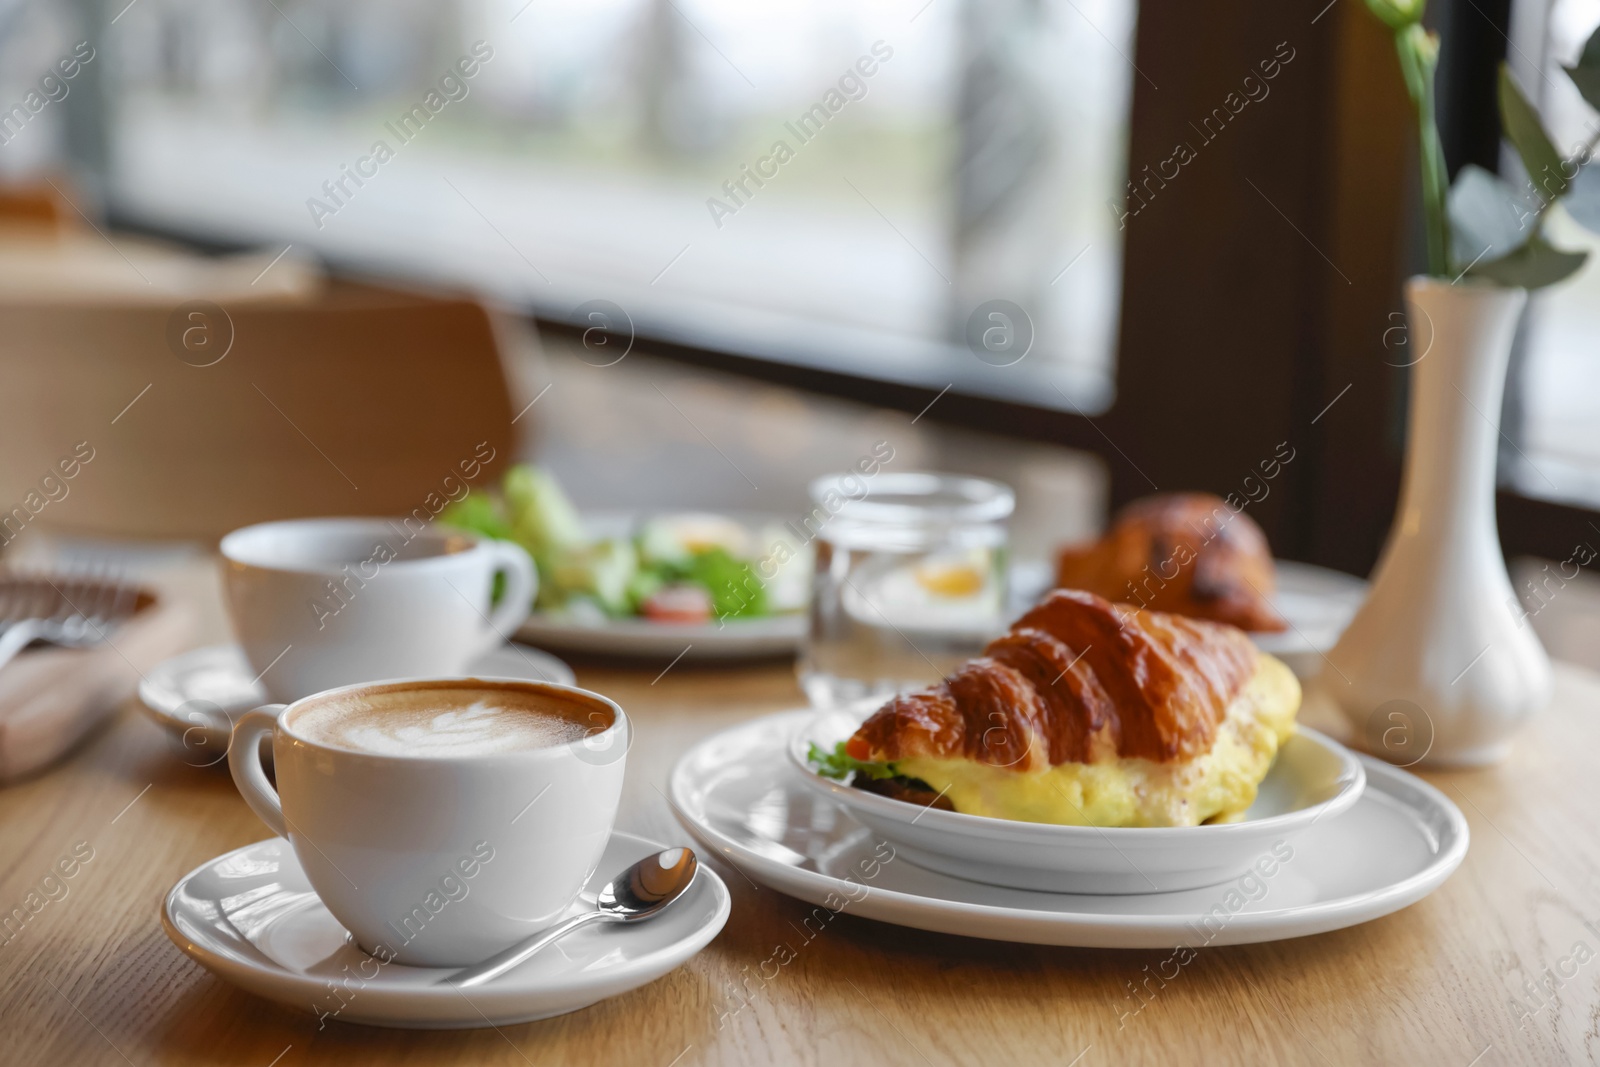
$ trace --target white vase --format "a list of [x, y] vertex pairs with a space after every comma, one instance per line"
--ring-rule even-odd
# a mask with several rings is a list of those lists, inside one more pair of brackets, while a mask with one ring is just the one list
[[1522, 612], [1508, 576], [1497, 535], [1494, 501], [1501, 404], [1511, 344], [1527, 295], [1526, 290], [1416, 277], [1406, 287], [1412, 373], [1407, 446], [1398, 513], [1372, 578], [1369, 596], [1321, 668], [1312, 688], [1336, 703], [1371, 750], [1396, 762], [1480, 766], [1505, 758], [1516, 730], [1550, 701], [1551, 663]]

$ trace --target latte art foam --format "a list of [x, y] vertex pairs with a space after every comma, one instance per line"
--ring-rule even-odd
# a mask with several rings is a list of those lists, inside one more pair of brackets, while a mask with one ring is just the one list
[[568, 744], [612, 725], [610, 709], [562, 694], [475, 684], [438, 683], [420, 688], [385, 687], [348, 693], [297, 710], [291, 731], [315, 743], [379, 755], [436, 758], [482, 756]]

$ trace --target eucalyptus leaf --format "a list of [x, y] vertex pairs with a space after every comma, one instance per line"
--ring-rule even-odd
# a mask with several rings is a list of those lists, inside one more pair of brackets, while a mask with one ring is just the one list
[[1505, 134], [1516, 148], [1537, 194], [1545, 200], [1559, 199], [1566, 191], [1568, 184], [1564, 160], [1545, 131], [1535, 110], [1512, 79], [1508, 66], [1502, 62], [1499, 79], [1499, 106]]
[[1583, 167], [1571, 182], [1567, 196], [1561, 201], [1568, 215], [1591, 232], [1600, 233], [1600, 166], [1592, 164]]
[[1527, 203], [1517, 189], [1501, 178], [1474, 164], [1467, 164], [1461, 169], [1450, 192], [1449, 211], [1453, 231], [1452, 250], [1459, 269], [1478, 259], [1503, 258], [1522, 246], [1532, 234], [1538, 205]]
[[1426, 0], [1366, 0], [1367, 8], [1391, 29], [1397, 31], [1405, 29], [1409, 25], [1420, 22], [1423, 16]]
[[1583, 266], [1587, 258], [1587, 253], [1561, 251], [1536, 236], [1511, 255], [1493, 260], [1481, 261], [1468, 272], [1471, 277], [1484, 278], [1505, 286], [1535, 289], [1550, 285], [1569, 277]]
[[1590, 106], [1600, 110], [1600, 28], [1597, 28], [1588, 40], [1574, 67], [1565, 68], [1567, 73]]

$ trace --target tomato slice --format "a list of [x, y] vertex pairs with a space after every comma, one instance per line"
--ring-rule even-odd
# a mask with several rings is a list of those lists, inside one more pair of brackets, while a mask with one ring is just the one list
[[694, 585], [670, 585], [662, 588], [645, 599], [641, 606], [641, 615], [654, 621], [685, 623], [701, 623], [709, 621], [712, 616], [712, 600], [709, 592], [702, 587]]

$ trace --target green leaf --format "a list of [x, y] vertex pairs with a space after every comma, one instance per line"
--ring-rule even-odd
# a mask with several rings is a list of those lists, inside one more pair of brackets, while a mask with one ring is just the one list
[[476, 532], [494, 539], [513, 540], [513, 532], [510, 524], [498, 502], [484, 490], [474, 489], [459, 501], [451, 503], [439, 515], [439, 523]]
[[1565, 68], [1567, 73], [1590, 106], [1600, 111], [1600, 28], [1597, 28], [1588, 40], [1574, 67]]
[[738, 618], [764, 615], [767, 611], [764, 585], [748, 562], [732, 557], [724, 548], [716, 547], [693, 555], [686, 567], [686, 578], [704, 587], [711, 595], [714, 614], [719, 618]]
[[1517, 251], [1506, 257], [1479, 263], [1471, 269], [1468, 276], [1485, 278], [1506, 286], [1534, 289], [1550, 285], [1569, 277], [1584, 265], [1588, 253], [1563, 251], [1550, 245], [1541, 237], [1535, 236]]
[[1562, 205], [1574, 220], [1592, 232], [1600, 234], [1600, 166], [1589, 165], [1583, 167], [1573, 179]]
[[1557, 199], [1567, 191], [1568, 181], [1564, 160], [1545, 131], [1535, 110], [1512, 79], [1508, 66], [1502, 62], [1499, 79], [1499, 104], [1503, 128], [1507, 137], [1517, 149], [1536, 194], [1546, 201]]
[[1449, 211], [1453, 233], [1452, 250], [1459, 269], [1480, 258], [1502, 258], [1523, 245], [1532, 234], [1538, 205], [1526, 202], [1514, 186], [1475, 164], [1466, 164], [1459, 173], [1449, 196]]
[[813, 742], [809, 746], [807, 760], [821, 776], [841, 781], [852, 772], [861, 773], [872, 779], [879, 780], [897, 777], [890, 763], [859, 761], [846, 754], [846, 742], [840, 741], [831, 755]]
[[1372, 13], [1392, 30], [1399, 31], [1410, 25], [1420, 22], [1423, 16], [1426, 0], [1366, 0], [1367, 6]]

